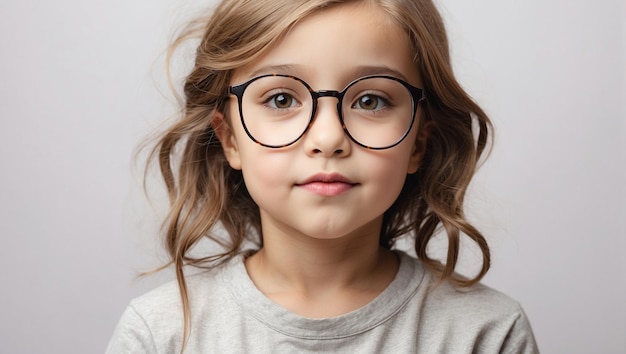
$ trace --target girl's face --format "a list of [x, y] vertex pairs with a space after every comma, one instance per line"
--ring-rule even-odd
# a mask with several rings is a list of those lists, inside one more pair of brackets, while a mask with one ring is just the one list
[[[399, 195], [407, 174], [417, 172], [425, 144], [425, 134], [418, 131], [420, 110], [407, 137], [397, 146], [383, 150], [369, 150], [354, 143], [344, 132], [337, 113], [337, 97], [320, 97], [312, 125], [301, 139], [289, 146], [275, 149], [258, 145], [247, 136], [240, 119], [237, 98], [232, 95], [229, 105], [231, 129], [216, 127], [230, 166], [242, 171], [248, 191], [260, 208], [263, 236], [281, 235], [322, 239], [347, 238], [362, 238], [365, 233], [378, 239], [383, 214]], [[407, 34], [400, 28], [378, 7], [359, 5], [344, 5], [323, 10], [299, 23], [275, 46], [259, 59], [233, 72], [231, 84], [237, 85], [264, 74], [283, 74], [295, 76], [307, 82], [313, 90], [341, 90], [354, 80], [367, 75], [387, 75], [397, 77], [417, 87], [422, 87]], [[293, 104], [275, 97], [271, 104]]]

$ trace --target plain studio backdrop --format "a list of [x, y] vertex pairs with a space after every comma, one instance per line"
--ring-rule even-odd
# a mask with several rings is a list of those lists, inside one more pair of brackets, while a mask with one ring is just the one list
[[[132, 169], [132, 154], [139, 140], [164, 121], [174, 110], [172, 97], [166, 86], [162, 54], [174, 29], [196, 8], [212, 2], [136, 0], [83, 1], [3, 0], [0, 4], [0, 235], [0, 353], [102, 353], [128, 300], [171, 278], [170, 272], [136, 280], [138, 272], [152, 269], [164, 260], [158, 237], [159, 196], [154, 210], [145, 200], [140, 183], [140, 168]], [[626, 353], [626, 26], [626, 6], [622, 0], [552, 0], [546, 1], [442, 0], [438, 2], [450, 32], [455, 69], [464, 87], [484, 106], [496, 125], [495, 151], [473, 183], [468, 203], [470, 216], [487, 236], [493, 250], [493, 267], [484, 282], [520, 300], [530, 318], [543, 353]], [[470, 267], [475, 260], [471, 251], [465, 261]]]

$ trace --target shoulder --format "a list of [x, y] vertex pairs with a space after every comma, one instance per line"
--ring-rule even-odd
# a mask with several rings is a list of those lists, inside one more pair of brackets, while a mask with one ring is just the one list
[[423, 302], [423, 311], [444, 311], [462, 317], [484, 317], [514, 315], [522, 311], [519, 303], [507, 295], [481, 283], [476, 284], [470, 287], [459, 287], [446, 280], [438, 281], [437, 277], [426, 268], [419, 259], [398, 251], [402, 264], [411, 269], [403, 272], [400, 276], [420, 278], [414, 280], [419, 282], [418, 296]]
[[422, 350], [426, 352], [447, 352], [464, 353], [468, 352], [489, 353], [538, 353], [534, 336], [528, 319], [520, 303], [507, 295], [484, 284], [478, 284], [465, 288], [455, 286], [449, 281], [438, 282], [435, 275], [425, 269], [420, 261], [404, 254], [402, 260], [416, 269], [412, 274], [423, 274], [413, 301], [419, 324], [418, 336], [421, 340], [422, 344], [426, 343], [435, 346]]
[[435, 282], [433, 275], [428, 274], [429, 281], [427, 299], [429, 305], [436, 308], [444, 308], [450, 311], [464, 310], [463, 312], [474, 316], [485, 317], [509, 315], [521, 312], [521, 308], [518, 302], [507, 295], [486, 285], [480, 283], [467, 288], [463, 288], [455, 286], [448, 281], [444, 281], [440, 283]]
[[473, 346], [481, 352], [520, 353], [538, 353], [533, 332], [528, 319], [520, 303], [502, 292], [480, 283], [467, 288], [459, 288], [446, 281], [439, 283], [435, 282], [432, 275], [428, 273], [429, 283], [425, 296], [423, 307], [423, 322], [427, 324], [428, 331], [444, 333], [460, 342], [473, 342]]
[[439, 328], [453, 328], [455, 333], [472, 340], [475, 346], [481, 352], [516, 353], [538, 353], [536, 341], [529, 321], [520, 303], [506, 295], [483, 284], [478, 284], [467, 289], [458, 289], [447, 282], [432, 290], [425, 315], [433, 324], [439, 321], [435, 316], [449, 320], [452, 324], [440, 323]]
[[[179, 287], [177, 281], [170, 281], [132, 300], [129, 306], [147, 320], [161, 318], [177, 318], [182, 316], [182, 304]], [[219, 289], [217, 277], [220, 270], [219, 269], [204, 270], [185, 277], [191, 307], [200, 304], [196, 299], [210, 297], [214, 295], [214, 290]]]
[[[179, 288], [176, 281], [170, 281], [132, 300], [120, 319], [107, 349], [107, 353], [151, 353], [162, 350], [174, 352], [179, 348], [182, 342], [183, 322], [183, 314], [182, 303]], [[201, 271], [186, 277], [189, 301], [191, 312], [194, 317], [208, 311], [213, 311], [209, 307], [218, 301], [211, 301], [222, 294], [219, 278], [221, 267], [214, 269]]]
[[106, 351], [107, 354], [146, 353], [156, 353], [162, 350], [171, 351], [181, 342], [182, 332], [179, 328], [182, 322], [181, 302], [175, 282], [169, 282], [131, 301], [120, 318]]

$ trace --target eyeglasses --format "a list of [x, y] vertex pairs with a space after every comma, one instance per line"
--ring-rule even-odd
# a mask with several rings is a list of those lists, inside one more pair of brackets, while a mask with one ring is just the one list
[[229, 92], [237, 97], [242, 125], [249, 138], [258, 144], [270, 148], [279, 148], [288, 146], [299, 140], [307, 131], [314, 121], [319, 97], [334, 97], [338, 99], [337, 107], [338, 117], [346, 135], [357, 144], [368, 149], [378, 150], [387, 149], [397, 145], [407, 136], [414, 122], [419, 101], [423, 98], [423, 90], [395, 77], [382, 75], [362, 77], [348, 84], [342, 91], [326, 90], [315, 91], [303, 80], [293, 76], [277, 74], [269, 74], [253, 78], [241, 84], [229, 87]]

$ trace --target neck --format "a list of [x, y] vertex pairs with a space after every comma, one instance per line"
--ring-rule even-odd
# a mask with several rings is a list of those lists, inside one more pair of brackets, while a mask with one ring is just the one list
[[[389, 251], [381, 248], [378, 242], [380, 226], [368, 225], [364, 229], [369, 231], [332, 239], [322, 239], [276, 231], [268, 232], [264, 228], [264, 247], [246, 261], [247, 270], [256, 286], [267, 296], [275, 302], [295, 312], [311, 317], [322, 317], [344, 313], [366, 304], [383, 291], [394, 278], [398, 268], [398, 259]], [[330, 298], [335, 306], [329, 306]]]

